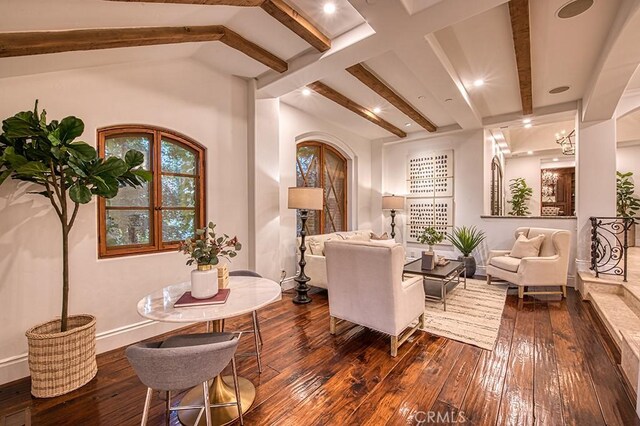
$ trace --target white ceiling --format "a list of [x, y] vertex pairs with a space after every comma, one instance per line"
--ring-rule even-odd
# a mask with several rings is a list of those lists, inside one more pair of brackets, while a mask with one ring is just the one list
[[[367, 108], [382, 107], [380, 116], [408, 133], [424, 132], [416, 123], [404, 128], [409, 119], [345, 71], [348, 66], [362, 62], [411, 104], [439, 127], [468, 129], [481, 127], [483, 122], [518, 124], [521, 105], [507, 0], [334, 0], [338, 11], [333, 15], [324, 14], [321, 0], [286, 0], [333, 39], [333, 48], [323, 55], [259, 8], [150, 3], [113, 2], [100, 0], [0, 0], [0, 28], [4, 31], [28, 31], [153, 26], [224, 25], [289, 62], [291, 70], [281, 75], [235, 50], [217, 42], [195, 43], [63, 53], [0, 59], [0, 77], [142, 61], [192, 58], [206, 66], [228, 74], [257, 79], [261, 96], [282, 96], [282, 101], [369, 138], [388, 138], [390, 133], [316, 94], [302, 98], [298, 89], [313, 81], [321, 80]], [[622, 0], [596, 0], [593, 7], [583, 14], [565, 21], [555, 17], [556, 11], [568, 0], [536, 0], [530, 2], [531, 45], [534, 108], [543, 108], [582, 98]], [[567, 84], [572, 88], [563, 94], [549, 95], [549, 89]], [[476, 88], [469, 83], [478, 78], [485, 79], [485, 86]], [[550, 119], [534, 115], [535, 125], [542, 125]], [[640, 89], [640, 74], [627, 87]], [[560, 122], [566, 119], [553, 116], [553, 121]]]

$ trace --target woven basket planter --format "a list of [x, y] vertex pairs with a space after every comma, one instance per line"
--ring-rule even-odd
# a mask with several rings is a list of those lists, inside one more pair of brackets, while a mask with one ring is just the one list
[[33, 327], [26, 332], [29, 347], [28, 358], [31, 377], [31, 394], [36, 397], [52, 397], [64, 394], [79, 388], [90, 381], [97, 374], [96, 353], [96, 317], [89, 315], [76, 315], [68, 317], [68, 331], [60, 332], [61, 319], [50, 321]]

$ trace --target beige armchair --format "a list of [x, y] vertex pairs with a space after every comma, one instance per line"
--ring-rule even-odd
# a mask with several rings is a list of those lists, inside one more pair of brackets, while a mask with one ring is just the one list
[[[343, 320], [358, 324], [391, 336], [391, 356], [395, 357], [399, 346], [419, 327], [424, 327], [425, 295], [421, 277], [415, 277], [402, 281], [402, 274], [405, 258], [404, 248], [399, 244], [384, 246], [372, 242], [350, 241], [326, 241], [325, 248], [327, 271], [331, 334], [335, 334], [337, 322]], [[418, 319], [418, 325], [410, 327], [411, 323]]]
[[[493, 277], [507, 281], [518, 286], [519, 298], [523, 298], [524, 294], [561, 294], [566, 298], [566, 289], [570, 247], [570, 232], [566, 230], [561, 230], [541, 228], [523, 228], [516, 229], [515, 238], [521, 233], [526, 237], [530, 239], [542, 234], [545, 236], [540, 249], [539, 257], [524, 257], [520, 259], [509, 256], [510, 250], [491, 250], [487, 263], [486, 271], [487, 275], [487, 283], [490, 285]], [[543, 287], [552, 286], [560, 287], [561, 291], [527, 291], [529, 286]]]

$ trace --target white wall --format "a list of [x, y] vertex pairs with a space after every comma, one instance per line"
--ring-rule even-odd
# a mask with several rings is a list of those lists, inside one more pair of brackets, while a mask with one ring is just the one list
[[373, 229], [371, 204], [372, 196], [372, 175], [371, 171], [372, 157], [372, 142], [349, 131], [312, 116], [285, 103], [280, 103], [280, 141], [279, 145], [280, 173], [280, 248], [281, 266], [286, 272], [288, 277], [295, 274], [297, 265], [296, 252], [296, 211], [287, 209], [287, 187], [296, 186], [296, 143], [308, 140], [316, 140], [328, 143], [335, 147], [350, 159], [349, 169], [353, 171], [353, 178], [348, 188], [350, 196], [348, 209], [349, 213], [348, 218], [351, 229]]
[[[207, 146], [207, 217], [217, 223], [221, 231], [237, 235], [242, 242], [247, 241], [247, 106], [246, 83], [239, 78], [218, 74], [188, 59], [170, 62], [131, 64], [0, 79], [0, 118], [31, 108], [36, 97], [47, 111], [50, 119], [76, 115], [85, 121], [84, 140], [95, 146], [96, 128], [113, 124], [136, 123], [164, 126], [184, 134]], [[2, 303], [0, 314], [0, 383], [27, 375], [25, 329], [59, 315], [61, 300], [61, 241], [58, 221], [46, 199], [24, 194], [26, 188], [8, 180], [0, 188], [0, 296]], [[102, 260], [97, 259], [97, 222], [96, 202], [82, 207], [71, 235], [71, 282], [70, 313], [90, 313], [97, 316], [97, 330], [99, 335], [98, 348], [103, 351], [158, 333], [168, 327], [157, 325], [132, 326], [144, 320], [136, 313], [136, 303], [143, 296], [165, 285], [188, 280], [190, 267], [185, 266], [184, 256], [176, 252]], [[233, 262], [233, 268], [246, 267], [247, 253], [244, 249]]]
[[619, 146], [617, 147], [616, 156], [616, 165], [617, 171], [624, 172], [633, 172], [633, 178], [636, 185], [636, 193], [640, 195], [640, 144], [636, 145], [623, 147]]
[[[476, 130], [402, 142], [385, 144], [383, 148], [383, 192], [407, 194], [406, 171], [406, 162], [409, 155], [420, 152], [453, 149], [455, 177], [454, 194], [454, 218], [455, 226], [474, 225], [485, 231], [487, 238], [474, 254], [478, 263], [478, 272], [483, 275], [485, 262], [489, 249], [508, 249], [513, 245], [515, 230], [519, 227], [541, 227], [559, 229], [566, 229], [572, 232], [572, 259], [575, 258], [575, 237], [576, 219], [499, 218], [481, 218], [485, 211], [485, 190], [490, 191], [486, 184], [485, 168], [490, 167], [493, 156], [491, 152], [491, 140], [486, 138], [482, 130]], [[439, 254], [451, 258], [458, 256], [451, 245], [442, 244], [435, 247]], [[406, 242], [404, 225], [406, 217], [403, 211], [395, 220], [401, 224], [396, 240]], [[417, 257], [424, 246], [410, 243], [406, 245], [408, 255]], [[576, 272], [572, 261], [569, 272], [570, 283]], [[389, 220], [385, 213], [385, 229], [388, 229]], [[377, 215], [382, 216], [382, 211], [378, 208]]]

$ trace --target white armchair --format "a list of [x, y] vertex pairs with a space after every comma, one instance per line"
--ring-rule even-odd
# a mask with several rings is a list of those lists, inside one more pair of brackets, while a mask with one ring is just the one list
[[[384, 246], [375, 243], [355, 241], [327, 241], [325, 245], [327, 271], [331, 334], [335, 334], [337, 321], [344, 320], [376, 330], [391, 336], [391, 356], [395, 357], [399, 346], [420, 327], [424, 327], [425, 295], [421, 277], [413, 277], [403, 282], [402, 275], [405, 258], [404, 248], [399, 244]], [[418, 325], [410, 327], [411, 323], [419, 318]]]
[[[507, 281], [518, 286], [519, 298], [523, 298], [525, 294], [561, 294], [566, 298], [566, 289], [570, 247], [570, 232], [566, 230], [561, 230], [541, 228], [523, 228], [517, 229], [515, 234], [516, 238], [521, 234], [530, 239], [542, 234], [545, 236], [541, 246], [539, 256], [518, 258], [508, 256], [511, 250], [492, 250], [487, 261], [487, 283], [490, 285], [493, 277]], [[561, 291], [527, 291], [529, 286], [543, 287], [552, 286], [560, 287]]]

